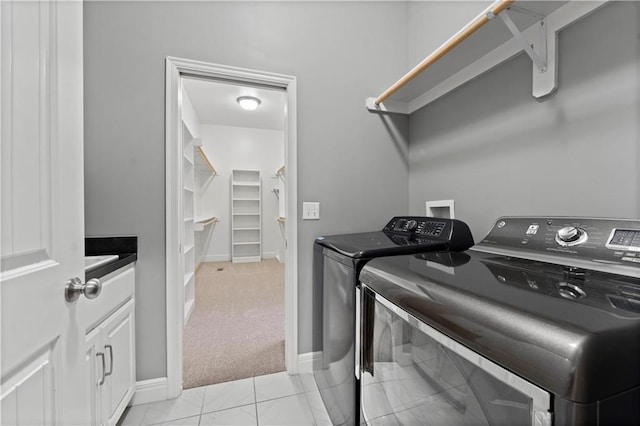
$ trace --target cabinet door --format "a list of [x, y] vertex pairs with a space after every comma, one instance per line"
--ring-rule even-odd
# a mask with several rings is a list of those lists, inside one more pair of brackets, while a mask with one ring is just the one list
[[102, 423], [102, 406], [101, 402], [103, 382], [106, 365], [102, 343], [102, 331], [98, 328], [90, 332], [86, 337], [86, 341], [84, 361], [84, 367], [88, 378], [86, 390], [90, 406], [90, 419], [92, 425], [98, 425]]
[[135, 387], [135, 345], [134, 322], [134, 301], [130, 300], [107, 320], [101, 328], [103, 332], [103, 347], [106, 363], [106, 379], [103, 391], [102, 406], [104, 424], [115, 425], [133, 395]]

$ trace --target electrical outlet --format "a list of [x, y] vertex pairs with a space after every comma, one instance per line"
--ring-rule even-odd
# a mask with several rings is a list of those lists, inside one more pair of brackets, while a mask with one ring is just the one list
[[302, 220], [319, 220], [319, 202], [303, 202], [303, 215]]

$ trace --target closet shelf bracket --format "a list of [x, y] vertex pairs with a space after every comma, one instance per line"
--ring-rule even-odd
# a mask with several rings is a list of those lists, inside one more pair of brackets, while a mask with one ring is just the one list
[[543, 18], [539, 23], [540, 27], [539, 43], [535, 44], [540, 52], [539, 55], [533, 48], [534, 45], [529, 42], [515, 24], [509, 15], [508, 10], [504, 10], [499, 16], [521, 46], [522, 48], [527, 54], [541, 73], [546, 72], [547, 68], [546, 53], [546, 48], [547, 42], [546, 37], [545, 22]]

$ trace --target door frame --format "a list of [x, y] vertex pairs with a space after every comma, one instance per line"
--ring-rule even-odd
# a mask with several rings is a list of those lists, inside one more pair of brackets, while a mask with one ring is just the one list
[[285, 233], [285, 363], [288, 374], [296, 374], [298, 370], [298, 354], [297, 235], [297, 117], [297, 84], [296, 77], [167, 56], [166, 61], [165, 109], [166, 181], [165, 193], [166, 201], [166, 293], [167, 361], [167, 398], [174, 398], [180, 395], [182, 388], [182, 362], [184, 315], [184, 291], [180, 265], [182, 241], [181, 229], [182, 203], [181, 160], [182, 156], [181, 89], [180, 79], [183, 74], [242, 84], [254, 84], [284, 89], [286, 97], [285, 112], [285, 161], [287, 177], [285, 181], [286, 202], [285, 211], [287, 222]]

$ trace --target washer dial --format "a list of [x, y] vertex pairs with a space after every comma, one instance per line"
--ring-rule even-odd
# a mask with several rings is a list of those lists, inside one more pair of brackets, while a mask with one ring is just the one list
[[417, 221], [415, 220], [410, 220], [407, 222], [406, 229], [410, 231], [416, 228], [417, 224]]
[[555, 239], [558, 244], [565, 247], [578, 245], [583, 243], [587, 241], [588, 236], [585, 230], [578, 227], [572, 226], [564, 227], [557, 231]]

